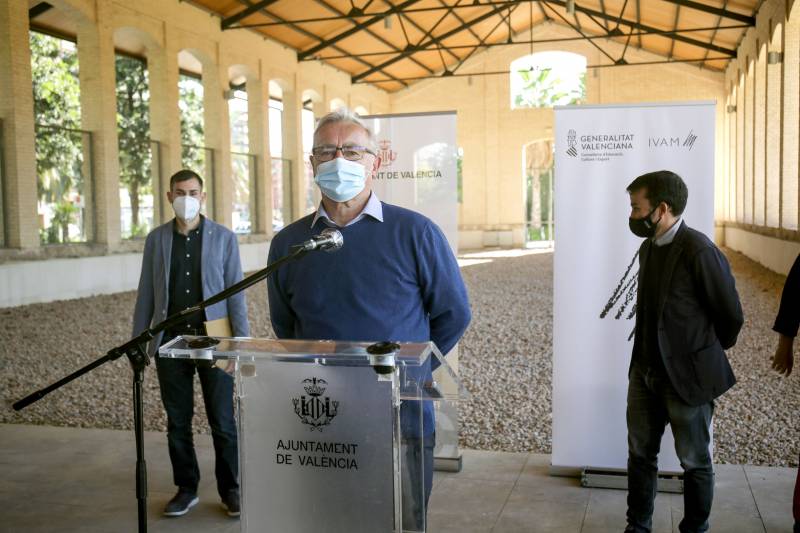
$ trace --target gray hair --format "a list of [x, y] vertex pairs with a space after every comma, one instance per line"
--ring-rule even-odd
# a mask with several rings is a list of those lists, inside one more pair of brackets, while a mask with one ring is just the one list
[[317, 133], [325, 126], [338, 123], [354, 124], [362, 128], [365, 132], [368, 140], [367, 147], [374, 152], [378, 150], [371, 131], [357, 113], [346, 107], [341, 107], [336, 110], [329, 113], [320, 118], [316, 125], [314, 132], [314, 143], [316, 146]]

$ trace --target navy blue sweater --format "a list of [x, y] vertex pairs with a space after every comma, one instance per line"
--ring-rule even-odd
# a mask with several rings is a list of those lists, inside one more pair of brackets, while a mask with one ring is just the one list
[[[416, 212], [383, 203], [383, 223], [367, 215], [351, 226], [340, 228], [344, 242], [343, 248], [333, 253], [316, 252], [281, 268], [268, 279], [268, 293], [271, 321], [278, 338], [363, 341], [434, 342], [443, 354], [449, 352], [463, 334], [471, 318], [467, 293], [455, 258], [443, 233], [431, 220]], [[312, 229], [313, 213], [291, 224], [278, 233], [272, 241], [269, 254], [269, 263], [289, 253], [291, 246], [305, 241], [327, 227], [321, 218]], [[404, 431], [409, 436], [415, 436], [413, 420], [420, 415], [416, 401], [402, 409]], [[433, 409], [429, 402], [423, 402], [424, 435], [433, 432]], [[422, 370], [430, 377], [430, 366]]]

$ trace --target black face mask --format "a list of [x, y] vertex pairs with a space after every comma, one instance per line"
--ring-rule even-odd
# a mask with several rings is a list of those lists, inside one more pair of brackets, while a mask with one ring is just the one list
[[656, 234], [657, 226], [661, 219], [661, 216], [656, 222], [652, 222], [650, 218], [657, 208], [657, 206], [643, 218], [629, 218], [629, 227], [632, 233], [637, 236], [643, 238], [651, 238]]

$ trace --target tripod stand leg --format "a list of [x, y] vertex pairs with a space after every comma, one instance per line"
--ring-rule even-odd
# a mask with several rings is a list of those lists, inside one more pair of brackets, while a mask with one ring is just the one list
[[134, 426], [136, 446], [136, 492], [138, 507], [138, 533], [146, 533], [147, 529], [147, 477], [146, 464], [144, 456], [143, 392], [142, 388], [144, 372], [144, 367], [146, 359], [142, 360], [142, 354], [138, 354], [131, 357], [134, 375], [133, 380]]

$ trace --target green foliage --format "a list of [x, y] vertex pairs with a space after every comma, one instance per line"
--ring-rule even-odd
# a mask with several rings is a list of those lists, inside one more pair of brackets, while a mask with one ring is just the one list
[[231, 139], [231, 151], [247, 153], [249, 149], [248, 122], [248, 108], [247, 95], [245, 91], [235, 90], [233, 98], [228, 101]]
[[145, 62], [135, 58], [117, 55], [116, 60], [116, 81], [118, 140], [120, 164], [120, 182], [127, 190], [130, 200], [132, 221], [131, 225], [133, 229], [140, 230], [142, 225], [147, 231], [147, 223], [139, 220], [141, 200], [143, 195], [152, 195], [151, 161], [149, 110], [149, 86], [147, 69]]
[[34, 99], [34, 113], [38, 124], [80, 129], [80, 91], [78, 79], [79, 73], [77, 51], [73, 43], [32, 31], [29, 36], [32, 65], [32, 80]]
[[[551, 196], [553, 176], [553, 166], [543, 169], [536, 169], [533, 174], [526, 172], [526, 204], [525, 208], [528, 215], [527, 241], [534, 241], [549, 240], [552, 236], [553, 213], [551, 213]], [[530, 219], [534, 213], [533, 206], [533, 196], [538, 193], [539, 197], [538, 220], [536, 221]], [[538, 180], [538, 184], [534, 184], [534, 180]]]
[[50, 207], [53, 217], [50, 221], [45, 220], [40, 232], [41, 241], [46, 244], [59, 242], [59, 229], [61, 229], [61, 242], [68, 242], [68, 226], [76, 221], [80, 208], [70, 203], [70, 196], [83, 196], [85, 177], [83, 173], [84, 158], [83, 151], [90, 138], [79, 131], [80, 127], [80, 92], [77, 50], [74, 43], [32, 31], [28, 34], [31, 53], [32, 87], [36, 128], [37, 192], [40, 204]]
[[251, 164], [252, 158], [245, 154], [235, 153], [231, 155], [232, 171], [232, 177], [234, 185], [234, 221], [238, 213], [238, 226], [233, 228], [236, 233], [249, 233], [252, 231], [251, 224], [251, 201], [255, 198], [250, 194], [251, 188]]
[[563, 52], [550, 51], [541, 52], [520, 58], [512, 63], [512, 102], [514, 107], [551, 107], [557, 105], [569, 105], [577, 103], [585, 98], [585, 60], [574, 54]]
[[179, 75], [179, 104], [181, 127], [181, 138], [183, 146], [182, 155], [182, 164], [185, 168], [189, 168], [201, 173], [204, 169], [205, 157], [204, 151], [198, 147], [204, 146], [203, 86], [201, 80], [191, 76]]
[[76, 205], [68, 201], [61, 201], [55, 205], [53, 210], [52, 225], [51, 227], [61, 229], [61, 242], [69, 242], [69, 225], [75, 223], [78, 214], [80, 210]]
[[515, 73], [522, 79], [522, 89], [519, 94], [516, 94], [514, 102], [516, 107], [552, 107], [556, 105], [568, 105], [576, 103], [585, 97], [585, 71], [580, 74], [578, 87], [571, 87], [550, 68], [533, 69], [520, 69]]
[[51, 225], [48, 227], [39, 229], [40, 242], [43, 244], [56, 244], [59, 242], [58, 235], [58, 227], [55, 225]]
[[250, 190], [250, 181], [251, 171], [250, 167], [251, 159], [247, 154], [235, 153], [231, 155], [232, 169], [232, 176], [234, 184], [234, 203], [247, 204]]
[[234, 184], [234, 231], [238, 233], [250, 233], [252, 229], [251, 219], [252, 209], [251, 200], [255, 199], [251, 192], [252, 181], [251, 177], [253, 160], [247, 153], [249, 149], [248, 124], [248, 108], [247, 93], [242, 90], [235, 90], [233, 99], [228, 100], [228, 104], [231, 138], [231, 149], [233, 153], [231, 157], [232, 167], [232, 176]]
[[149, 226], [146, 224], [141, 224], [137, 225], [135, 224], [131, 226], [130, 238], [143, 238], [147, 235], [150, 230]]

